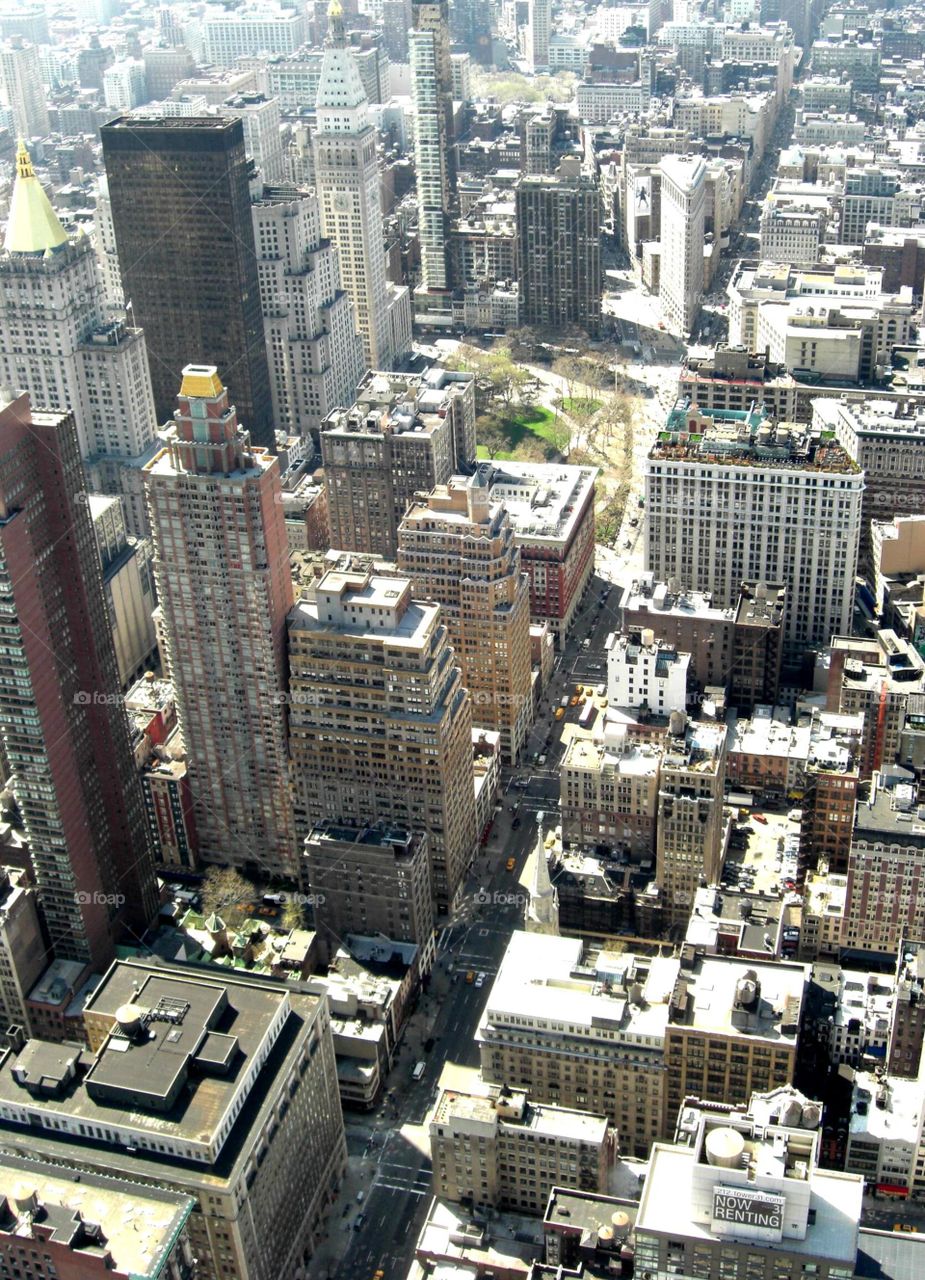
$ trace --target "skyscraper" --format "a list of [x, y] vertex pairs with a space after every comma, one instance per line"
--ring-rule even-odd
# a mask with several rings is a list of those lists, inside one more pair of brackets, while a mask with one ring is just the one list
[[707, 174], [705, 162], [701, 157], [672, 156], [663, 157], [659, 166], [661, 177], [661, 258], [659, 294], [665, 318], [670, 327], [685, 335], [691, 332], [700, 309], [704, 283], [704, 266], [703, 259]]
[[100, 130], [123, 287], [146, 334], [157, 415], [161, 423], [170, 420], [182, 371], [187, 362], [216, 365], [256, 443], [273, 448], [272, 406], [262, 317], [242, 121], [237, 119], [120, 117]]
[[32, 411], [26, 393], [0, 408], [0, 633], [4, 658], [0, 667], [0, 736], [14, 794], [22, 814], [51, 943], [56, 956], [101, 965], [111, 959], [114, 934], [125, 929], [137, 941], [157, 911], [156, 882], [140, 784], [134, 766], [103, 589], [100, 562], [89, 513], [73, 414]]
[[13, 117], [14, 136], [24, 138], [43, 137], [51, 130], [45, 89], [42, 78], [38, 47], [15, 35], [0, 45], [0, 88]]
[[156, 423], [144, 334], [112, 315], [91, 239], [82, 233], [69, 238], [35, 175], [28, 152], [20, 146], [9, 218], [0, 264], [0, 383], [28, 391], [37, 407], [74, 414], [80, 449], [92, 488], [124, 496], [129, 530], [139, 536], [146, 531], [146, 519], [140, 495], [139, 466], [147, 459], [155, 440]]
[[189, 365], [184, 369], [177, 410], [165, 446], [145, 469], [155, 560], [165, 664], [174, 687], [181, 730], [187, 751], [201, 858], [294, 878], [296, 866], [286, 742], [286, 614], [294, 602], [277, 460], [264, 449], [252, 447], [214, 367]]
[[486, 477], [478, 473], [470, 479], [457, 476], [410, 506], [398, 530], [398, 567], [412, 579], [417, 596], [439, 601], [465, 684], [472, 696], [474, 723], [500, 730], [502, 753], [508, 763], [516, 762], [531, 722], [533, 702], [530, 651], [530, 597], [528, 576], [522, 572], [512, 524], [502, 504], [491, 501]]
[[269, 360], [274, 419], [277, 429], [303, 436], [318, 430], [324, 417], [336, 407], [351, 404], [364, 369], [361, 343], [357, 334], [353, 306], [342, 287], [337, 255], [329, 240], [322, 238], [319, 203], [314, 193], [294, 187], [267, 187], [252, 206], [261, 298]]
[[600, 196], [597, 182], [587, 173], [561, 173], [550, 176], [524, 175], [517, 184], [515, 198], [517, 248], [522, 323], [552, 329], [574, 324], [592, 334], [599, 330], [601, 310], [600, 219]]
[[419, 233], [421, 249], [421, 280], [416, 299], [419, 309], [434, 310], [449, 309], [448, 291], [451, 286], [449, 255], [450, 214], [454, 181], [451, 160], [453, 117], [453, 87], [447, 0], [414, 0], [412, 6], [413, 28], [409, 35], [409, 50], [415, 121], [415, 158]]
[[393, 368], [410, 350], [411, 326], [408, 290], [387, 283], [379, 173], [376, 154], [376, 131], [370, 119], [367, 97], [354, 56], [347, 49], [339, 0], [333, 0], [329, 9], [329, 31], [316, 102], [317, 124], [314, 142], [315, 186], [320, 201], [323, 230], [337, 248], [343, 285], [353, 302], [367, 369]]
[[549, 68], [549, 47], [551, 31], [551, 7], [550, 0], [527, 0], [527, 21], [523, 29], [524, 54], [531, 71], [535, 73]]
[[366, 823], [382, 820], [428, 834], [436, 903], [451, 910], [458, 902], [475, 847], [476, 828], [470, 704], [438, 605], [413, 599], [410, 579], [375, 575], [368, 567], [348, 566], [325, 573], [311, 598], [301, 599], [290, 615], [291, 742], [297, 821], [303, 836], [324, 819]]

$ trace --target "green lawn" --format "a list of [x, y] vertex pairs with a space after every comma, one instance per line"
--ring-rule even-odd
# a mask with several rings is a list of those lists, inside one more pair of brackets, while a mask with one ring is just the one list
[[596, 399], [585, 397], [566, 398], [562, 399], [562, 407], [565, 412], [574, 415], [590, 417], [602, 407], [602, 402]]
[[485, 460], [506, 461], [515, 460], [513, 453], [500, 451], [493, 453], [485, 446], [479, 444], [476, 451], [477, 460]]
[[484, 459], [493, 456], [499, 460], [511, 460], [514, 456], [514, 450], [531, 435], [541, 440], [554, 451], [556, 447], [555, 413], [541, 406], [523, 406], [500, 420], [498, 426], [503, 436], [503, 448], [493, 453], [484, 445], [478, 445], [477, 456]]

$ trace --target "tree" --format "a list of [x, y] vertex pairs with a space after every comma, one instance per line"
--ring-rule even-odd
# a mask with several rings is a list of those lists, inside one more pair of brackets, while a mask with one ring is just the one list
[[303, 928], [305, 924], [304, 908], [300, 902], [290, 897], [286, 902], [282, 914], [281, 923], [283, 928], [290, 931]]
[[569, 416], [561, 411], [557, 411], [551, 429], [553, 443], [556, 450], [563, 458], [568, 459], [570, 454], [570, 450], [573, 433], [573, 428]]
[[233, 868], [210, 867], [206, 873], [201, 890], [203, 915], [207, 917], [214, 913], [219, 915], [232, 929], [249, 917], [245, 907], [252, 904], [261, 896], [259, 889]]
[[576, 75], [571, 72], [561, 72], [553, 76], [528, 77], [513, 71], [496, 72], [484, 71], [473, 68], [473, 97], [493, 99], [502, 105], [517, 102], [531, 103], [538, 102], [571, 102], [575, 94]]
[[494, 458], [499, 453], [510, 450], [510, 440], [500, 417], [494, 413], [480, 415], [476, 423], [476, 434], [477, 444], [484, 448], [490, 458]]

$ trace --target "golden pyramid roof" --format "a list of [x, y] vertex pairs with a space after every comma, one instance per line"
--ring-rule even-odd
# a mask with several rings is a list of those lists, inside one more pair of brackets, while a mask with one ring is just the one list
[[5, 249], [12, 253], [43, 254], [67, 243], [68, 237], [46, 193], [35, 175], [30, 156], [24, 144], [20, 142], [17, 152], [16, 173], [4, 245]]
[[215, 398], [221, 394], [223, 386], [215, 366], [195, 365], [188, 365], [183, 369], [180, 395], [185, 397], [208, 398]]

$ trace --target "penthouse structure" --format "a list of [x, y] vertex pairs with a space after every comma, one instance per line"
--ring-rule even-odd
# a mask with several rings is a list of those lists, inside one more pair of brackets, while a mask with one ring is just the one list
[[647, 959], [624, 954], [584, 956], [581, 940], [515, 931], [488, 998], [476, 1036], [479, 1045], [482, 1079], [491, 1084], [524, 1090], [535, 1102], [575, 1108], [607, 1117], [619, 1130], [622, 1152], [643, 1155], [662, 1130], [665, 1084], [663, 1045], [670, 995], [677, 977], [679, 961], [662, 957]]
[[674, 1144], [656, 1144], [636, 1218], [635, 1264], [661, 1280], [676, 1272], [688, 1275], [697, 1264], [709, 1278], [727, 1275], [732, 1280], [797, 1280], [809, 1273], [829, 1280], [851, 1280], [861, 1263], [859, 1222], [864, 1185], [863, 1178], [820, 1169], [820, 1108], [792, 1090], [775, 1088], [767, 1097], [745, 1098], [742, 1106], [700, 1104], [696, 1094], [685, 1100]]
[[724, 846], [723, 796], [725, 780], [726, 726], [688, 721], [683, 710], [675, 710], [670, 717], [669, 734], [661, 764], [656, 825], [656, 881], [670, 919], [679, 923], [687, 920], [698, 886], [719, 882]]
[[480, 463], [478, 470], [490, 492], [491, 501], [502, 503], [513, 525], [515, 544], [520, 550], [522, 570], [530, 577], [530, 610], [533, 623], [547, 623], [559, 647], [563, 646], [593, 573], [595, 536], [594, 513], [595, 481], [598, 473], [595, 467], [510, 462], [500, 463]]
[[313, 918], [323, 952], [332, 957], [348, 933], [414, 943], [421, 948], [420, 970], [428, 973], [434, 958], [433, 899], [427, 835], [378, 823], [372, 826], [339, 825], [326, 820], [313, 828], [305, 840], [303, 877], [313, 901]]
[[150, 1187], [191, 1198], [196, 1205], [187, 1222], [192, 1253], [207, 1271], [258, 1280], [268, 1273], [294, 1275], [310, 1257], [321, 1234], [330, 1197], [345, 1168], [346, 1154], [327, 1001], [228, 969], [218, 978], [182, 966], [137, 960], [114, 962], [86, 1005], [84, 1019], [88, 1050], [36, 1040], [6, 1051], [0, 1061], [1, 1130], [7, 1154], [45, 1161], [83, 1173], [129, 1179], [143, 1200]]
[[297, 826], [304, 835], [324, 819], [370, 823], [381, 820], [428, 835], [435, 901], [443, 909], [452, 908], [458, 898], [477, 842], [472, 747], [472, 711], [439, 606], [414, 599], [410, 579], [376, 575], [368, 568], [343, 567], [325, 573], [312, 595], [299, 601], [289, 616], [290, 738]]
[[475, 723], [499, 730], [502, 753], [507, 763], [517, 761], [532, 719], [529, 579], [521, 570], [521, 557], [510, 518], [501, 503], [493, 502], [483, 471], [471, 478], [455, 477], [409, 507], [398, 530], [398, 569], [411, 577], [416, 595], [439, 602], [465, 686], [471, 691]]
[[819, 431], [792, 424], [772, 426], [759, 410], [705, 412], [678, 404], [669, 415], [665, 430], [657, 437], [646, 462], [645, 564], [658, 580], [675, 579], [681, 588], [709, 592], [717, 605], [732, 606], [742, 581], [776, 582], [785, 586], [789, 603], [782, 646], [790, 655], [826, 642], [832, 634], [845, 630], [851, 614], [864, 482], [862, 471], [841, 446]]
[[394, 560], [398, 547], [398, 528], [415, 495], [446, 484], [456, 472], [469, 470], [475, 459], [475, 404], [473, 375], [433, 368], [420, 375], [369, 373], [360, 385], [352, 408], [333, 411], [321, 425], [321, 452], [325, 473], [331, 546], [343, 551], [365, 552]]
[[589, 1115], [584, 1110], [532, 1103], [526, 1091], [483, 1082], [476, 1071], [453, 1066], [445, 1069], [429, 1122], [433, 1191], [440, 1199], [470, 1204], [477, 1210], [491, 1209], [538, 1216], [543, 1214], [553, 1188], [564, 1183], [582, 1192], [601, 1193], [608, 1189], [608, 1175], [616, 1155], [617, 1133], [605, 1116]]

